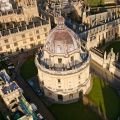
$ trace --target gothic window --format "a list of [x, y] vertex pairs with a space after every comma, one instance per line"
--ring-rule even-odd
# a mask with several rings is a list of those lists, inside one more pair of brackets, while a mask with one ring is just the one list
[[47, 31], [47, 28], [44, 28], [44, 31]]
[[14, 46], [17, 46], [19, 44], [16, 42], [15, 41]]
[[8, 43], [8, 39], [5, 39], [4, 42], [7, 43]]
[[45, 33], [45, 36], [47, 36], [47, 33]]
[[2, 51], [2, 47], [0, 47], [0, 51]]
[[25, 38], [25, 34], [24, 35], [23, 33], [22, 38]]
[[40, 35], [39, 36], [38, 34], [37, 39], [40, 39]]
[[9, 49], [10, 47], [10, 45], [6, 45], [6, 48]]
[[32, 36], [30, 39], [30, 41], [33, 41], [34, 40]]
[[72, 55], [71, 57], [71, 61], [74, 61], [74, 57]]
[[39, 32], [39, 30], [36, 30], [36, 34], [40, 33]]

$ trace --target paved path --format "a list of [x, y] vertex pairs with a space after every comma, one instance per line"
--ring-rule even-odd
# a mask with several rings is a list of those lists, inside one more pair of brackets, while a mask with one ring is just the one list
[[47, 120], [55, 120], [55, 119], [48, 109], [43, 103], [41, 100], [35, 93], [25, 80], [23, 80], [23, 79], [20, 75], [19, 73], [20, 67], [24, 61], [25, 60], [23, 55], [18, 58], [20, 62], [18, 65], [17, 67], [16, 65], [17, 73], [16, 82], [17, 82], [19, 86], [23, 89], [25, 96], [29, 96], [32, 103], [33, 103], [37, 106], [38, 110], [46, 119]]
[[103, 67], [99, 65], [94, 61], [92, 59], [91, 64], [91, 72], [94, 73], [99, 76], [104, 80], [110, 83], [112, 87], [114, 87], [116, 89], [120, 89], [120, 79], [117, 78], [113, 75], [106, 69], [102, 68]]

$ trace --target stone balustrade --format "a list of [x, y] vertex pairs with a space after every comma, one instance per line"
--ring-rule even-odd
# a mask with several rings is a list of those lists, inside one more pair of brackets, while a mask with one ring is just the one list
[[54, 67], [50, 67], [48, 64], [47, 66], [40, 62], [39, 59], [38, 55], [36, 55], [35, 59], [35, 63], [38, 68], [46, 72], [55, 75], [53, 74], [64, 75], [69, 74], [73, 74], [83, 69], [85, 69], [85, 66], [86, 68], [89, 64], [90, 60], [90, 57], [89, 54], [85, 61], [81, 62], [83, 63], [78, 63], [71, 67], [70, 66], [66, 67], [59, 68], [58, 66], [58, 68]]

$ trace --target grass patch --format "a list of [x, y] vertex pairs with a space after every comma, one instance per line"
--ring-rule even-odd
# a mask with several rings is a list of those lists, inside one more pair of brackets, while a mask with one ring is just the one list
[[103, 4], [104, 2], [103, 1], [105, 0], [87, 0], [87, 3], [91, 6], [98, 6]]
[[106, 114], [109, 120], [116, 120], [118, 116], [119, 114], [120, 116], [120, 97], [118, 96], [116, 91], [107, 84], [105, 84], [103, 80], [102, 80], [98, 77], [96, 76], [94, 79], [93, 83], [93, 87], [91, 91], [88, 96], [89, 96], [90, 99], [98, 106], [100, 110]]
[[37, 75], [37, 69], [34, 62], [34, 58], [31, 58], [29, 59], [23, 63], [22, 67], [21, 65], [20, 73], [24, 80], [25, 79], [26, 80], [31, 78]]
[[1, 112], [0, 113], [0, 120], [5, 120]]
[[74, 103], [62, 105], [64, 104], [54, 104], [49, 107], [52, 112], [55, 116], [57, 120], [101, 120], [99, 116], [88, 108], [89, 107], [84, 106], [82, 103], [78, 102]]

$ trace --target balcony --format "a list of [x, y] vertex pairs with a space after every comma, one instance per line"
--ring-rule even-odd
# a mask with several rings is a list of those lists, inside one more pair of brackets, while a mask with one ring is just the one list
[[51, 74], [57, 74], [62, 75], [60, 74], [64, 75], [67, 74], [71, 74], [79, 71], [83, 69], [88, 66], [90, 61], [90, 57], [88, 53], [85, 58], [84, 58], [82, 62], [78, 61], [74, 61], [70, 63], [66, 64], [53, 64], [50, 60], [46, 60], [42, 59], [44, 60], [40, 59], [41, 58], [37, 55], [36, 54], [35, 62], [36, 66], [43, 71], [44, 71]]

